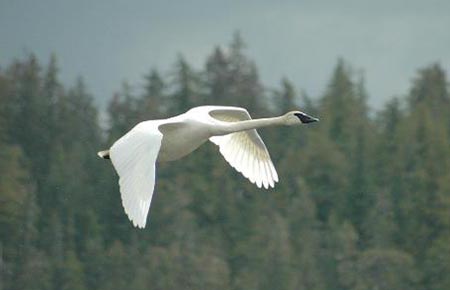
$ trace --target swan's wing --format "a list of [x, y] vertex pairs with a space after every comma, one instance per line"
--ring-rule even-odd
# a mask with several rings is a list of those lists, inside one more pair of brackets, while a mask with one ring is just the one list
[[155, 183], [155, 164], [160, 148], [162, 139], [162, 135], [157, 129], [151, 130], [144, 130], [138, 125], [125, 135], [114, 143], [110, 150], [110, 157], [113, 165], [119, 176], [119, 181], [122, 203], [125, 211], [134, 226], [141, 228], [145, 227]]
[[[263, 186], [266, 188], [273, 187], [278, 180], [278, 175], [270, 157], [269, 153], [263, 141], [255, 129], [229, 134], [222, 136], [214, 136], [209, 140], [219, 146], [220, 153], [224, 156], [225, 160], [234, 168], [259, 187]], [[209, 112], [210, 116], [218, 120], [228, 122], [235, 122], [252, 119], [246, 109], [234, 107], [220, 107]]]

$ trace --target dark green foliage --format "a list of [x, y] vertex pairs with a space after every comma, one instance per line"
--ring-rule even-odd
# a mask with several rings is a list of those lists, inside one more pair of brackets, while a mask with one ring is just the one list
[[[67, 88], [59, 82], [57, 58], [53, 56], [44, 70], [34, 55], [15, 61], [5, 70], [0, 70], [0, 289], [297, 289], [319, 290], [410, 289], [441, 290], [450, 289], [450, 113], [447, 75], [439, 63], [420, 69], [406, 98], [395, 98], [375, 115], [369, 110], [363, 76], [354, 73], [348, 64], [339, 59], [323, 96], [311, 98], [297, 91], [293, 83], [284, 77], [276, 90], [265, 90], [259, 80], [256, 66], [245, 54], [245, 44], [239, 34], [235, 34], [228, 48], [215, 47], [201, 72], [194, 69], [181, 55], [167, 74], [153, 69], [145, 78], [142, 90], [137, 90], [126, 82], [112, 98], [100, 126], [97, 110], [82, 78]], [[270, 128], [259, 130], [271, 153], [280, 177], [277, 187], [268, 191], [258, 189], [229, 167], [213, 144], [207, 144], [181, 161], [167, 164], [158, 164], [158, 178], [147, 227], [143, 230], [134, 229], [123, 211], [115, 173], [110, 163], [96, 157], [96, 151], [105, 149], [139, 121], [170, 116], [203, 104], [244, 106], [255, 116], [277, 115], [298, 107], [320, 118], [320, 123], [300, 128]]]
[[157, 70], [153, 69], [145, 78], [146, 81], [144, 94], [138, 102], [139, 117], [143, 120], [152, 119], [157, 119], [163, 116], [163, 114], [167, 111], [168, 107], [168, 102], [167, 97], [166, 86], [165, 82], [160, 75]]
[[[296, 98], [296, 93], [293, 85], [287, 78], [283, 78], [281, 81], [281, 90], [275, 92], [274, 102], [277, 108], [278, 108], [278, 112], [276, 113], [282, 114], [297, 109]], [[312, 114], [312, 112], [309, 113]]]
[[184, 112], [188, 110], [192, 107], [203, 103], [201, 99], [200, 80], [198, 75], [180, 54], [175, 64], [174, 73], [174, 77], [172, 82], [172, 86], [174, 90], [171, 95], [171, 98], [168, 111], [169, 114], [178, 114], [175, 112]]

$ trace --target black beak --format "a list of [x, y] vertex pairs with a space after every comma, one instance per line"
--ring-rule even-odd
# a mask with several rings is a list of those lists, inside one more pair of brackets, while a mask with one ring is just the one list
[[308, 115], [304, 113], [295, 113], [296, 116], [300, 119], [302, 123], [306, 124], [309, 123], [318, 122], [319, 120], [319, 119]]

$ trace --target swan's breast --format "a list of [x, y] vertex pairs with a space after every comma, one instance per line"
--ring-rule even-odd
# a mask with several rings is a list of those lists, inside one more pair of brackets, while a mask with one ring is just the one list
[[192, 152], [209, 139], [210, 135], [209, 130], [207, 125], [201, 122], [195, 121], [191, 121], [187, 122], [177, 122], [161, 124], [158, 128], [163, 135], [162, 143], [158, 157], [158, 161], [163, 162], [177, 160], [187, 155]]

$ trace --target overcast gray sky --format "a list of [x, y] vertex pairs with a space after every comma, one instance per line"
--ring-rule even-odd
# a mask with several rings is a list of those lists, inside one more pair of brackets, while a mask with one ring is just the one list
[[85, 0], [70, 1], [54, 0], [0, 0], [0, 64], [3, 68], [14, 58], [33, 52], [46, 64], [51, 53], [55, 52], [58, 57], [63, 82], [70, 85], [79, 74], [84, 77], [91, 92], [103, 105], [119, 87], [124, 79], [136, 87], [142, 84], [142, 78], [153, 66], [167, 73], [178, 53], [182, 53], [193, 66], [199, 69], [215, 45], [228, 45], [234, 31], [239, 30], [248, 46], [247, 53], [257, 63], [262, 81], [266, 86], [275, 87], [283, 75], [294, 81], [297, 88], [303, 89], [313, 97], [322, 94], [338, 57], [343, 57], [356, 69], [364, 69], [371, 105], [378, 107], [394, 95], [405, 94], [417, 69], [438, 60], [447, 72], [450, 67], [450, 1], [442, 0], [420, 1], [416, 0], [404, 1], [383, 0], [373, 1], [285, 1], [275, 0], [247, 1], [213, 0], [167, 1]]

